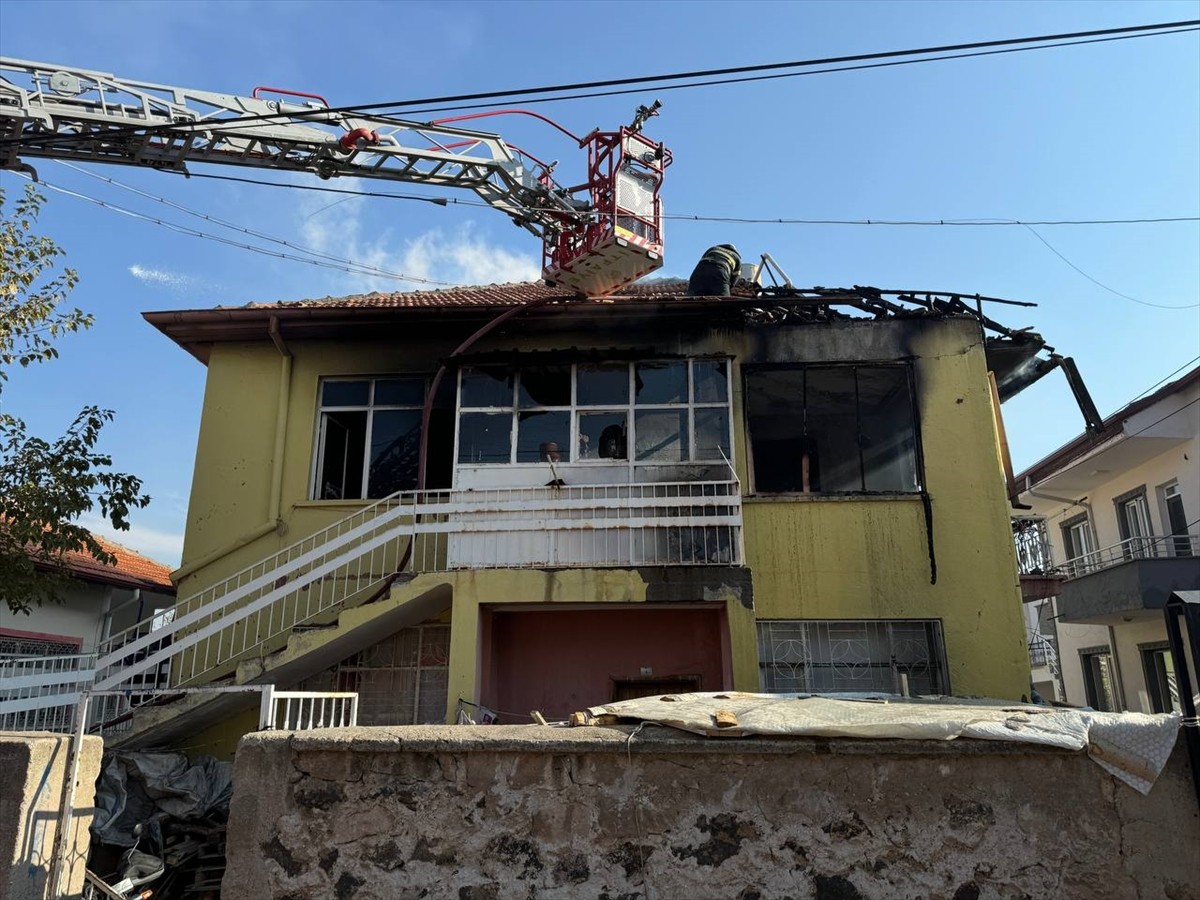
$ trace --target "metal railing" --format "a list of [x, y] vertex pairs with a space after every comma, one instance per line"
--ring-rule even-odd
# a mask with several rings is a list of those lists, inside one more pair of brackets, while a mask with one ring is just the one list
[[414, 573], [487, 568], [534, 567], [601, 567], [658, 565], [739, 565], [743, 558], [740, 483], [733, 480], [612, 485], [403, 492], [386, 497], [293, 544], [113, 636], [100, 646], [94, 687], [97, 691], [154, 689], [192, 685], [230, 670], [240, 660], [278, 648], [295, 627], [310, 622], [356, 596], [367, 597], [401, 570]]
[[259, 730], [310, 730], [315, 728], [354, 727], [357, 723], [359, 694], [349, 692], [277, 691], [270, 684], [262, 691]]
[[1013, 536], [1017, 554], [1019, 573], [1023, 575], [1048, 574], [1054, 570], [1053, 559], [1047, 526], [1044, 517], [1012, 517]]
[[96, 654], [35, 656], [13, 655], [0, 657], [0, 731], [44, 731], [69, 732], [72, 726], [74, 711], [82, 691], [90, 687], [94, 678]]
[[1034, 668], [1044, 666], [1055, 668], [1057, 664], [1057, 654], [1054, 647], [1040, 632], [1030, 631], [1028, 637], [1028, 648], [1030, 664]]
[[1069, 578], [1076, 578], [1096, 572], [1130, 561], [1142, 559], [1156, 559], [1200, 556], [1200, 535], [1175, 535], [1131, 537], [1105, 548], [1083, 554], [1066, 561], [1059, 569]]

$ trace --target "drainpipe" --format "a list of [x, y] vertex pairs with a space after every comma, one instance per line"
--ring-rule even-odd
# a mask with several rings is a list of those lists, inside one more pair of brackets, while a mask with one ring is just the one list
[[272, 461], [271, 487], [268, 505], [268, 520], [254, 529], [231, 542], [177, 569], [171, 576], [176, 584], [184, 578], [273, 531], [283, 534], [282, 507], [283, 457], [285, 450], [293, 356], [282, 337], [277, 316], [270, 316], [268, 332], [281, 356], [279, 390]]
[[1092, 518], [1092, 508], [1086, 497], [1076, 499], [1064, 497], [1043, 493], [1035, 490], [1032, 486], [1031, 478], [1027, 475], [1026, 480], [1026, 484], [1024, 492], [1035, 498], [1048, 500], [1065, 503], [1069, 506], [1078, 506], [1084, 508]]

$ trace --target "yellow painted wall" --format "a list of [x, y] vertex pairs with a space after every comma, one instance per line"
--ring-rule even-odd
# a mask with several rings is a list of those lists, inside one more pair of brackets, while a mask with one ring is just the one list
[[977, 332], [952, 321], [947, 328], [924, 331], [913, 348], [926, 481], [932, 504], [937, 583], [931, 585], [924, 515], [920, 498], [749, 500], [744, 507], [747, 561], [754, 574], [756, 613], [762, 619], [938, 618], [942, 621], [951, 686], [953, 692], [1015, 699], [1029, 690], [1029, 668], [1024, 639], [1015, 557], [984, 358]]
[[[938, 582], [930, 585], [924, 514], [919, 499], [747, 499], [745, 510], [747, 562], [753, 571], [756, 611], [758, 618], [938, 618], [943, 624], [951, 685], [956, 693], [1016, 698], [1028, 690], [1028, 670], [1013, 549], [979, 329], [969, 320], [914, 320], [758, 333], [718, 332], [658, 340], [660, 351], [680, 353], [727, 352], [734, 357], [734, 454], [739, 475], [748, 486], [739, 361], [833, 361], [851, 339], [867, 349], [862, 359], [914, 358], [927, 485], [932, 499]], [[212, 350], [184, 554], [186, 568], [272, 520], [269, 504], [274, 434], [281, 377], [280, 354], [269, 341], [253, 344], [217, 345]], [[329, 375], [376, 375], [432, 371], [450, 346], [309, 341], [292, 343], [281, 512], [282, 526], [206, 565], [181, 581], [181, 598], [354, 511], [358, 503], [307, 500], [313, 453], [319, 378]], [[477, 604], [485, 602], [524, 602], [546, 588], [514, 583], [531, 575], [517, 572], [465, 574], [455, 594], [450, 696], [469, 687], [474, 696]], [[754, 689], [759, 684], [753, 621], [729, 606], [737, 688]], [[553, 573], [554, 594], [569, 602], [636, 601], [636, 596], [607, 595], [606, 572]], [[540, 341], [543, 346], [647, 346], [646, 334], [614, 337], [576, 332]], [[480, 349], [529, 348], [530, 342], [515, 330]]]

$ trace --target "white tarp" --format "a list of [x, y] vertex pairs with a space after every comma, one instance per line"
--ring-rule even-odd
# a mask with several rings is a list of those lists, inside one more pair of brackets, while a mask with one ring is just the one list
[[[589, 708], [591, 716], [610, 715], [664, 725], [708, 736], [735, 736], [758, 735], [921, 740], [950, 740], [960, 737], [1047, 745], [1075, 750], [1087, 749], [1092, 760], [1145, 795], [1165, 765], [1174, 745], [1181, 721], [1179, 715], [1148, 715], [1136, 713], [1110, 713], [984, 700], [887, 698], [862, 695], [852, 699], [823, 696], [726, 692], [665, 695], [630, 700]], [[723, 721], [733, 721], [725, 714], [732, 713], [737, 723], [722, 727], [717, 724], [719, 712]]]

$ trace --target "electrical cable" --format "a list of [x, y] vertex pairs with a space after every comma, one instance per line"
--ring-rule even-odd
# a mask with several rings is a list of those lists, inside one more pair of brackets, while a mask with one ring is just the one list
[[[663, 213], [664, 220], [744, 224], [918, 227], [927, 227], [1058, 226], [1150, 224], [1200, 222], [1200, 216], [1187, 216], [1054, 220], [1025, 220], [990, 218], [967, 219], [897, 220], [871, 218], [863, 219], [814, 219], [775, 217], [738, 217], [703, 215], [686, 213], [670, 214]], [[222, 175], [213, 173], [189, 173], [187, 178], [200, 178], [271, 187], [383, 199], [420, 200], [434, 203], [440, 206], [463, 206], [477, 208], [494, 208], [484, 201], [450, 197], [427, 197], [378, 191], [369, 191], [287, 183], [237, 176]], [[541, 211], [526, 207], [512, 207], [516, 212], [536, 212]], [[615, 215], [597, 212], [596, 215]], [[164, 172], [168, 176], [176, 173]]]
[[[256, 114], [229, 119], [164, 124], [155, 126], [120, 126], [103, 133], [108, 137], [122, 132], [159, 133], [164, 132], [187, 133], [220, 124], [223, 129], [233, 125], [284, 119], [304, 119], [319, 115], [357, 113], [501, 98], [522, 98], [514, 102], [530, 103], [612, 96], [619, 94], [656, 91], [737, 83], [806, 74], [817, 74], [1011, 52], [1105, 42], [1196, 31], [1200, 19], [1116, 28], [1015, 38], [763, 64], [574, 83], [406, 100], [401, 100], [279, 113]], [[697, 82], [681, 85], [663, 85], [658, 83], [745, 73], [783, 70], [870, 60], [893, 59], [898, 57], [928, 57], [919, 59], [900, 59], [895, 62], [862, 66], [845, 66], [810, 72], [786, 72], [779, 75]], [[634, 85], [645, 86], [629, 90], [602, 92], [538, 99], [534, 95]], [[495, 103], [416, 110], [412, 114], [495, 107]], [[45, 135], [24, 135], [0, 141], [0, 146], [46, 140]], [[96, 135], [90, 133], [49, 137], [93, 139]], [[996, 47], [1008, 48], [985, 53], [957, 53]], [[928, 59], [931, 54], [955, 54]]]
[[1173, 371], [1169, 374], [1141, 392], [1126, 402], [1122, 407], [1127, 406], [1144, 396], [1150, 393], [1182, 371], [1200, 360], [1200, 356], [1196, 356]]
[[345, 272], [349, 274], [388, 277], [411, 282], [439, 286], [464, 287], [460, 284], [404, 275], [386, 274], [381, 270], [374, 271], [360, 264], [353, 264], [354, 268], [347, 266], [304, 257], [237, 242], [220, 236], [167, 221], [89, 196], [42, 180], [38, 183], [53, 191], [80, 199], [121, 214], [155, 224], [180, 234], [214, 241], [232, 247], [245, 250], [280, 259], [295, 261], [318, 267]]
[[319, 250], [301, 245], [200, 212], [178, 203], [146, 192], [132, 186], [64, 161], [57, 161], [60, 165], [167, 206], [199, 219], [263, 240], [358, 270], [357, 274], [367, 274], [407, 281], [452, 286], [459, 286], [448, 282], [435, 281], [392, 271], [329, 254]]
[[1180, 310], [1200, 308], [1200, 303], [1179, 305], [1160, 304], [1142, 300], [1120, 292], [1099, 281], [1083, 270], [1065, 256], [1053, 246], [1032, 227], [1025, 225], [1028, 230], [1043, 244], [1072, 269], [1088, 280], [1111, 294], [1141, 305], [1154, 308], [1174, 310]]

